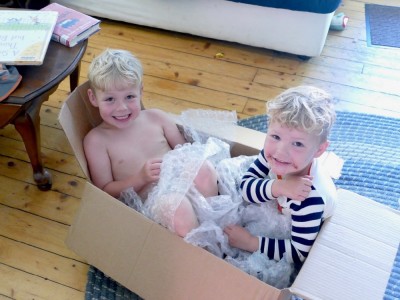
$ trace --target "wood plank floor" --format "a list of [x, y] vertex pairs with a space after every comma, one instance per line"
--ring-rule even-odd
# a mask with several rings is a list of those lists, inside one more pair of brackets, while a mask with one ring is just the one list
[[[236, 110], [240, 118], [264, 113], [266, 101], [287, 88], [301, 84], [312, 84], [326, 89], [338, 99], [338, 109], [378, 114], [400, 118], [400, 48], [367, 47], [365, 29], [364, 2], [346, 0], [338, 10], [346, 13], [350, 19], [347, 28], [341, 32], [330, 31], [322, 55], [303, 62], [295, 56], [252, 47], [104, 20], [101, 31], [90, 39], [88, 48], [82, 62], [81, 83], [85, 82], [88, 66], [92, 59], [107, 47], [130, 49], [142, 60], [145, 72], [144, 81], [144, 104], [147, 108], [157, 107], [173, 113], [178, 113], [189, 108]], [[46, 168], [53, 174], [53, 189], [47, 192], [40, 192], [34, 184], [30, 164], [21, 138], [11, 125], [0, 130], [0, 299], [83, 299], [84, 295], [88, 265], [63, 244], [75, 212], [79, 205], [83, 186], [85, 180], [57, 119], [60, 108], [69, 93], [69, 80], [65, 80], [43, 106], [41, 112], [42, 152]], [[389, 5], [400, 6], [399, 0], [377, 0], [372, 2]], [[217, 57], [216, 53], [223, 53], [223, 57]]]

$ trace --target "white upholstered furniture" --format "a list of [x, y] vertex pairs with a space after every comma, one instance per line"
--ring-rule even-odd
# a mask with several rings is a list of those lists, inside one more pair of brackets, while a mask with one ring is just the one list
[[308, 57], [320, 55], [324, 45], [332, 17], [334, 12], [324, 14], [259, 6], [222, 0], [77, 0], [58, 0], [53, 1], [91, 15], [141, 25], [153, 27], [238, 43], [285, 52]]

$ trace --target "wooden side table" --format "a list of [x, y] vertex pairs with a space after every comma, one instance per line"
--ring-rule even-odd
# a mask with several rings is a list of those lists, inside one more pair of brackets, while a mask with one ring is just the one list
[[50, 42], [45, 58], [44, 63], [40, 66], [17, 66], [18, 71], [23, 76], [21, 82], [15, 91], [6, 99], [0, 103], [0, 129], [9, 124], [13, 124], [21, 136], [25, 145], [33, 170], [33, 176], [37, 185], [40, 190], [49, 190], [52, 185], [51, 175], [43, 166], [40, 151], [41, 147], [40, 130], [40, 109], [43, 102], [48, 100], [49, 96], [56, 90], [60, 82], [70, 75], [70, 87], [71, 91], [77, 88], [80, 70], [80, 62], [87, 48], [87, 40], [71, 48], [70, 48], [55, 42]]

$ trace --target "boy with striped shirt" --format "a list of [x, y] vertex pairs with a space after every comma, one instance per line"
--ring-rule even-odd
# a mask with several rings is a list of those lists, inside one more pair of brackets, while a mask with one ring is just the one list
[[263, 236], [254, 236], [246, 229], [238, 225], [229, 225], [224, 230], [231, 246], [251, 252], [260, 251], [271, 259], [280, 260], [285, 252], [290, 262], [300, 263], [305, 260], [320, 230], [323, 221], [332, 214], [336, 198], [336, 188], [331, 178], [323, 169], [318, 159], [325, 151], [329, 145], [328, 136], [336, 117], [331, 96], [324, 91], [310, 86], [301, 86], [289, 89], [267, 104], [269, 120], [267, 134], [263, 148], [242, 179], [240, 186], [243, 198], [246, 202], [259, 204], [276, 199], [278, 208], [282, 213], [291, 215], [291, 239], [276, 239]]

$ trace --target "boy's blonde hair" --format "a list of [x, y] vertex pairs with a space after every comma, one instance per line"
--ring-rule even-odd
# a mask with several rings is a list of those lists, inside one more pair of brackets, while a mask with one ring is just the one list
[[298, 86], [285, 91], [271, 101], [267, 102], [267, 113], [269, 116], [269, 123], [274, 122], [287, 126], [291, 128], [300, 129], [313, 134], [319, 135], [321, 138], [321, 142], [325, 142], [328, 138], [331, 129], [336, 117], [333, 100], [332, 96], [323, 90], [312, 86]]
[[125, 50], [107, 49], [98, 56], [94, 58], [89, 66], [88, 77], [91, 87], [96, 90], [106, 91], [105, 90], [124, 88], [133, 85], [142, 85], [143, 70], [140, 61], [130, 52]]

